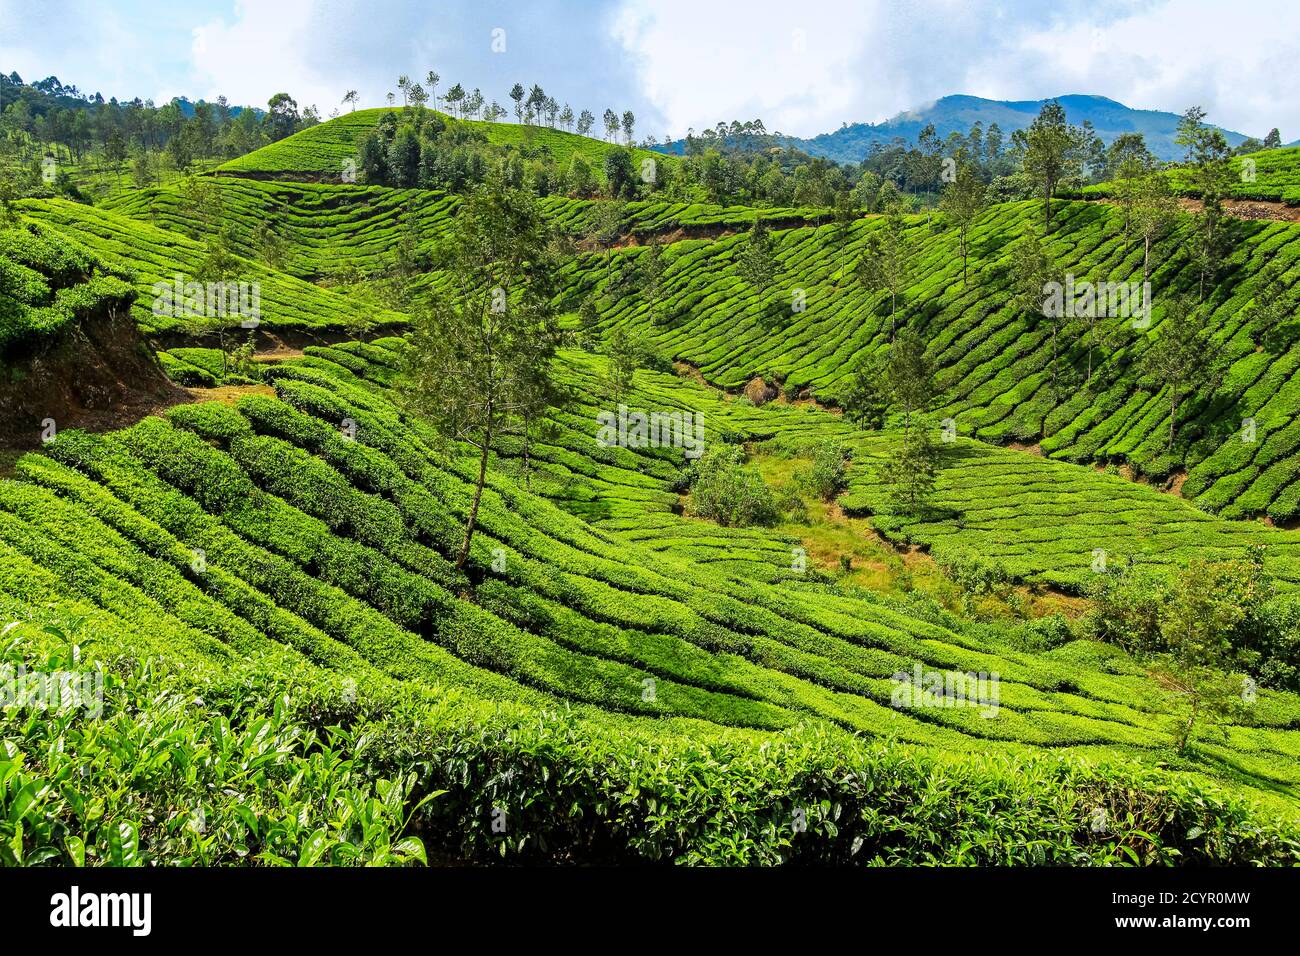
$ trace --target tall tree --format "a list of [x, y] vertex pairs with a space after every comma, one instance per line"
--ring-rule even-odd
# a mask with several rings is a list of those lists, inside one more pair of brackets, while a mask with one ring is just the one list
[[1151, 171], [1133, 182], [1131, 214], [1133, 225], [1143, 244], [1143, 282], [1149, 281], [1152, 247], [1174, 224], [1179, 206], [1169, 184], [1168, 178], [1157, 171]]
[[1230, 193], [1233, 179], [1230, 163], [1231, 151], [1221, 130], [1204, 124], [1205, 111], [1199, 107], [1192, 107], [1185, 112], [1179, 124], [1176, 142], [1186, 148], [1193, 186], [1201, 201], [1191, 252], [1199, 273], [1199, 296], [1204, 300], [1208, 284], [1214, 280], [1227, 253], [1227, 222], [1222, 200]]
[[939, 393], [935, 367], [927, 355], [924, 341], [914, 332], [905, 330], [888, 350], [885, 367], [889, 395], [893, 402], [902, 408], [904, 416], [904, 438], [911, 436], [914, 415], [926, 412]]
[[551, 305], [556, 271], [549, 226], [532, 196], [493, 177], [467, 196], [445, 241], [442, 263], [449, 281], [428, 303], [416, 309], [401, 389], [411, 407], [435, 421], [447, 433], [479, 449], [477, 478], [456, 567], [461, 570], [468, 560], [493, 443], [517, 423], [537, 414], [538, 396], [545, 392], [537, 383], [548, 376], [556, 336], [555, 315]]
[[1050, 231], [1052, 220], [1052, 200], [1057, 184], [1067, 176], [1077, 173], [1081, 167], [1084, 132], [1066, 122], [1065, 110], [1056, 100], [1044, 104], [1039, 114], [1027, 129], [1015, 131], [1013, 141], [1022, 154], [1022, 166], [1026, 175], [1041, 184], [1043, 200], [1044, 228]]
[[957, 229], [962, 260], [963, 286], [968, 285], [968, 258], [970, 229], [988, 206], [987, 189], [976, 167], [963, 159], [957, 165], [953, 179], [944, 190], [940, 202], [940, 208]]
[[763, 217], [756, 217], [736, 257], [737, 269], [744, 281], [754, 290], [760, 301], [760, 311], [763, 310], [763, 297], [775, 278], [777, 266], [769, 227]]
[[343, 102], [346, 105], [350, 105], [351, 109], [350, 111], [354, 111], [359, 98], [358, 92], [354, 89], [350, 89], [344, 93]]
[[1158, 388], [1167, 391], [1169, 403], [1169, 423], [1168, 446], [1171, 450], [1176, 437], [1177, 413], [1182, 401], [1212, 381], [1218, 371], [1218, 362], [1209, 335], [1207, 320], [1187, 299], [1180, 297], [1170, 301], [1156, 338], [1142, 358], [1141, 367], [1143, 374], [1154, 380]]
[[1027, 225], [1025, 234], [1016, 245], [1012, 255], [1013, 307], [1035, 325], [1045, 320], [1050, 323], [1051, 358], [1050, 375], [1054, 403], [1058, 398], [1058, 338], [1066, 313], [1062, 277], [1050, 249], [1045, 245], [1032, 225]]
[[890, 307], [890, 342], [894, 341], [896, 330], [896, 312], [899, 299], [903, 296], [913, 277], [912, 252], [906, 232], [906, 224], [899, 205], [893, 204], [886, 215], [882, 226], [868, 235], [864, 250], [857, 263], [855, 270], [858, 281], [868, 293], [888, 292]]

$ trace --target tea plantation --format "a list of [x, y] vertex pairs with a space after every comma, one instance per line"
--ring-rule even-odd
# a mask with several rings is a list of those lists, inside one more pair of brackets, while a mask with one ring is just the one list
[[[1168, 396], [1141, 371], [1169, 321], [1171, 299], [1200, 280], [1181, 255], [1193, 225], [1182, 216], [1152, 252], [1153, 322], [1031, 319], [1013, 304], [1016, 243], [1043, 214], [1039, 202], [994, 204], [971, 227], [968, 283], [954, 228], [937, 212], [905, 218], [909, 271], [891, 318], [888, 292], [864, 290], [854, 266], [890, 221], [809, 207], [759, 207], [647, 198], [619, 206], [618, 234], [592, 238], [602, 207], [587, 199], [546, 195], [536, 205], [564, 240], [553, 305], [564, 329], [552, 368], [556, 391], [534, 429], [497, 436], [477, 506], [478, 452], [412, 410], [403, 376], [420, 296], [452, 287], [447, 238], [473, 201], [452, 193], [328, 181], [386, 110], [350, 113], [228, 162], [209, 177], [219, 214], [198, 218], [184, 183], [120, 191], [99, 207], [58, 199], [20, 199], [0, 240], [0, 350], [30, 344], [111, 302], [132, 307], [144, 355], [183, 387], [173, 401], [105, 427], [61, 427], [38, 451], [0, 457], [0, 666], [82, 672], [102, 681], [102, 710], [0, 708], [0, 863], [17, 864], [797, 863], [1011, 865], [1300, 864], [1300, 697], [1233, 672], [1234, 706], [1188, 727], [1188, 693], [1120, 644], [1093, 639], [1078, 621], [1100, 567], [1129, 560], [1171, 579], [1197, 560], [1259, 559], [1284, 598], [1300, 584], [1300, 440], [1294, 327], [1261, 328], [1255, 301], [1268, 262], [1294, 287], [1300, 225], [1230, 221], [1231, 252], [1205, 299], [1220, 378], [1184, 403], [1170, 449]], [[700, 415], [706, 455], [731, 446], [754, 462], [802, 462], [828, 443], [846, 452], [844, 480], [814, 518], [731, 526], [697, 516], [682, 447], [615, 447], [597, 440], [599, 417], [618, 407]], [[920, 512], [897, 508], [877, 467], [899, 454], [905, 424], [895, 408], [878, 430], [838, 413], [855, 373], [889, 350], [891, 326], [921, 335], [943, 389], [915, 426], [935, 435], [934, 499]], [[869, 522], [872, 544], [936, 575], [972, 554], [1002, 574], [1011, 600], [1053, 598], [1078, 614], [976, 613], [909, 586], [874, 590], [807, 556], [822, 519]], [[297, 343], [262, 355], [223, 351], [191, 321], [155, 309], [156, 284], [212, 272], [259, 284], [262, 331]], [[1046, 246], [1058, 267], [1082, 280], [1141, 280], [1142, 251], [1111, 204], [1058, 200]], [[611, 145], [553, 130], [467, 122], [499, 146], [600, 160]], [[995, 696], [914, 707], [898, 698], [913, 673], [948, 683], [988, 677]], [[769, 282], [741, 265], [757, 219], [770, 223], [775, 263]], [[623, 333], [641, 353], [624, 389], [611, 385]], [[409, 312], [376, 307], [394, 277], [408, 282]], [[657, 255], [666, 268], [652, 293], [640, 277]], [[478, 525], [463, 567], [456, 560], [473, 509]]]

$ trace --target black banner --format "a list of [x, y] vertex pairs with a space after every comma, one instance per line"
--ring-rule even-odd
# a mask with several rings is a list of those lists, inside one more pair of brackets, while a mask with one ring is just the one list
[[935, 941], [937, 934], [981, 929], [1007, 941], [1026, 933], [1050, 933], [1053, 939], [1185, 938], [1191, 933], [1226, 941], [1256, 930], [1276, 933], [1293, 924], [1300, 872], [1285, 870], [773, 870], [435, 868], [395, 870], [193, 869], [0, 871], [0, 902], [6, 942], [43, 937], [84, 942], [99, 937], [129, 946], [160, 941], [338, 943], [353, 939], [373, 945], [387, 933], [488, 932], [493, 943], [511, 938], [559, 941], [556, 934], [631, 942], [766, 939], [785, 930], [797, 931], [804, 940], [843, 938], [846, 931], [875, 943], [883, 937]]

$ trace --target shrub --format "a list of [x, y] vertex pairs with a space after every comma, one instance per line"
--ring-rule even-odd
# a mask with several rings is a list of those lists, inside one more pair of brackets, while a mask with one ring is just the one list
[[690, 510], [692, 514], [712, 520], [724, 526], [766, 525], [774, 523], [779, 515], [772, 491], [757, 472], [744, 466], [744, 452], [739, 446], [725, 445], [708, 453], [692, 465]]
[[832, 441], [822, 441], [812, 448], [812, 464], [798, 473], [797, 481], [807, 492], [824, 501], [830, 501], [844, 488], [848, 456], [848, 451], [841, 445]]

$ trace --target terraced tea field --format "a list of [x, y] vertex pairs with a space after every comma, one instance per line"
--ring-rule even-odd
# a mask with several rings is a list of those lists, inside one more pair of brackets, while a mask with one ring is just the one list
[[[23, 215], [77, 241], [114, 268], [131, 272], [138, 297], [131, 308], [139, 326], [150, 332], [193, 332], [193, 323], [182, 316], [154, 313], [154, 285], [160, 283], [174, 284], [177, 274], [187, 283], [199, 273], [206, 253], [202, 243], [176, 232], [111, 212], [59, 199], [22, 201], [17, 207]], [[372, 310], [336, 293], [275, 270], [251, 259], [237, 259], [232, 268], [234, 280], [258, 284], [261, 328], [288, 331], [342, 330], [354, 322], [361, 309]], [[377, 323], [396, 324], [405, 320], [400, 314], [380, 311], [372, 317]]]
[[[272, 370], [278, 399], [250, 397], [237, 405], [180, 406], [167, 415], [106, 436], [64, 433], [42, 454], [21, 459], [13, 481], [0, 483], [0, 589], [13, 598], [36, 604], [62, 594], [91, 604], [144, 631], [201, 646], [217, 642], [236, 654], [280, 644], [343, 674], [382, 676], [429, 689], [449, 685], [491, 700], [552, 707], [560, 700], [631, 719], [673, 717], [715, 726], [778, 731], [812, 720], [840, 729], [955, 752], [1014, 752], [1027, 745], [1142, 761], [1166, 759], [1165, 733], [1177, 707], [1166, 693], [1123, 657], [1075, 646], [1036, 656], [964, 632], [959, 622], [933, 623], [887, 602], [795, 580], [760, 581], [662, 549], [652, 552], [617, 531], [602, 530], [529, 493], [499, 472], [490, 481], [470, 572], [479, 601], [457, 597], [467, 585], [446, 560], [471, 493], [469, 459], [439, 454], [427, 429], [393, 407], [382, 384], [395, 370], [395, 342], [313, 349], [310, 357]], [[1203, 744], [1206, 753], [1232, 767], [1238, 784], [1288, 790], [1300, 782], [1300, 765], [1268, 754], [1296, 756], [1300, 734], [1287, 728], [1300, 714], [1294, 697], [1264, 693], [1251, 722]], [[996, 717], [958, 710], [900, 712], [890, 707], [891, 675], [919, 662], [927, 669], [998, 672], [1003, 682]], [[344, 417], [357, 423], [355, 442], [338, 433]]]
[[[1160, 247], [1152, 263], [1153, 322], [1141, 331], [1126, 317], [1062, 322], [1054, 388], [1050, 323], [1029, 321], [1009, 305], [1010, 246], [1039, 212], [1035, 203], [997, 205], [973, 230], [973, 258], [981, 263], [969, 286], [963, 287], [955, 234], [921, 217], [909, 223], [915, 271], [898, 324], [925, 337], [950, 386], [938, 411], [954, 419], [960, 434], [998, 443], [1033, 442], [1051, 457], [1069, 461], [1127, 463], [1158, 480], [1187, 470], [1184, 494], [1201, 506], [1237, 517], [1262, 514], [1287, 522], [1300, 514], [1293, 433], [1300, 418], [1292, 372], [1299, 358], [1294, 324], [1285, 324], [1261, 347], [1251, 308], [1254, 276], [1270, 260], [1290, 268], [1300, 251], [1300, 225], [1233, 221], [1234, 250], [1210, 305], [1215, 346], [1229, 366], [1216, 392], [1184, 404], [1174, 453], [1167, 453], [1168, 398], [1138, 377], [1139, 362], [1157, 336], [1167, 299], [1194, 286], [1195, 276], [1168, 252], [1187, 241], [1185, 220]], [[880, 220], [869, 217], [846, 231], [831, 225], [775, 231], [778, 276], [762, 296], [743, 283], [734, 261], [745, 237], [675, 243], [668, 249], [662, 322], [649, 320], [649, 305], [636, 296], [603, 295], [608, 269], [599, 255], [579, 260], [572, 271], [569, 303], [592, 293], [599, 298], [603, 328], [623, 327], [648, 336], [663, 353], [696, 365], [711, 383], [738, 389], [756, 375], [792, 388], [809, 388], [833, 403], [855, 369], [889, 343], [888, 295], [863, 293], [851, 269]], [[1141, 281], [1141, 248], [1124, 240], [1119, 212], [1097, 204], [1062, 203], [1050, 246], [1060, 268], [1082, 280]], [[1254, 442], [1242, 441], [1245, 419], [1255, 420]], [[791, 310], [792, 297], [801, 297], [803, 312]], [[642, 251], [630, 248], [614, 254], [634, 258]]]
[[[298, 179], [319, 177], [338, 182], [345, 162], [355, 159], [362, 140], [374, 129], [385, 114], [392, 112], [400, 117], [402, 109], [374, 108], [347, 113], [220, 165], [215, 171], [220, 175]], [[581, 155], [593, 168], [599, 168], [608, 152], [616, 148], [616, 144], [547, 127], [454, 119], [441, 114], [444, 120], [483, 134], [490, 144], [527, 154], [547, 152], [563, 169], [575, 154]], [[672, 163], [672, 157], [642, 149], [632, 149], [634, 162]]]

